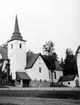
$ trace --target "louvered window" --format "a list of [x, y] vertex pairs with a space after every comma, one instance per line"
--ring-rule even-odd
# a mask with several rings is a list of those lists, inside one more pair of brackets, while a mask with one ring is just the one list
[[11, 44], [11, 50], [13, 48], [13, 44]]
[[20, 48], [22, 48], [22, 44], [20, 44]]

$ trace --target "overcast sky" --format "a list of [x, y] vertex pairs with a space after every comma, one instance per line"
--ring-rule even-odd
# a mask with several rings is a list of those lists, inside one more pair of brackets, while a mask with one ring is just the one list
[[54, 42], [55, 46], [55, 50], [59, 58], [60, 60], [60, 58], [65, 56], [65, 50], [68, 48], [70, 48], [75, 52], [77, 48], [80, 44], [80, 0], [0, 0], [0, 45], [4, 43], [11, 38], [12, 34], [14, 30], [15, 17], [17, 13], [18, 18], [20, 31], [24, 39], [27, 40], [27, 50], [29, 50], [29, 49], [35, 52], [43, 52], [42, 47], [45, 42], [50, 40]]

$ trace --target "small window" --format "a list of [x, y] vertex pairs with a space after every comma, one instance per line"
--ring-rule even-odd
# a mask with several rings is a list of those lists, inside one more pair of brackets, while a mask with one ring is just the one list
[[11, 44], [11, 50], [13, 48], [13, 44]]
[[62, 81], [61, 84], [62, 85], [63, 85]]
[[54, 72], [54, 77], [56, 80], [56, 72]]
[[42, 81], [40, 78], [40, 83]]
[[20, 48], [22, 48], [22, 45], [20, 43]]
[[51, 71], [49, 69], [49, 80], [51, 77]]
[[41, 74], [41, 67], [39, 67], [39, 71]]
[[70, 82], [67, 83], [70, 84]]

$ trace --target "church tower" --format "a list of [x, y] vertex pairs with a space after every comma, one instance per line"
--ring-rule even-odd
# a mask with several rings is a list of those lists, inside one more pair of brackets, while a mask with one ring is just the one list
[[79, 87], [80, 85], [80, 46], [79, 46], [76, 52], [76, 56], [77, 66], [78, 71], [79, 83]]
[[12, 75], [12, 79], [15, 79], [16, 77], [16, 73], [17, 71], [21, 72], [25, 72], [26, 62], [26, 41], [22, 39], [24, 38], [22, 37], [20, 32], [19, 29], [17, 16], [16, 15], [15, 24], [14, 31], [12, 36], [10, 40], [8, 42], [8, 57], [10, 60], [10, 70]]

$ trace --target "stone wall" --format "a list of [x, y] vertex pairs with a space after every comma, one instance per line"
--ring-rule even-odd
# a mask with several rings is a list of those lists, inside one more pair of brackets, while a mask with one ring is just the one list
[[50, 87], [50, 82], [48, 81], [38, 81], [34, 80], [36, 81], [31, 81], [29, 86], [32, 87]]

